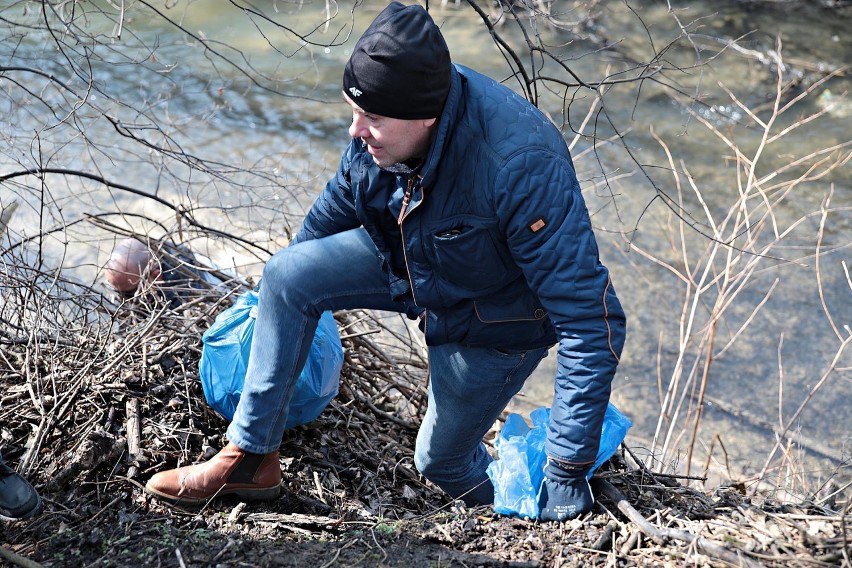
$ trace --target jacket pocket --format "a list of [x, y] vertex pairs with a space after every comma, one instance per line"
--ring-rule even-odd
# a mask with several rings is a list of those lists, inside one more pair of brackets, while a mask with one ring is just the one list
[[547, 312], [532, 293], [519, 283], [496, 295], [483, 299], [473, 300], [473, 311], [463, 343], [474, 346], [488, 346], [496, 348], [527, 349], [552, 345], [556, 340], [555, 332]]
[[430, 231], [432, 251], [434, 255], [434, 270], [443, 279], [450, 283], [472, 292], [490, 291], [499, 289], [520, 275], [520, 268], [515, 265], [505, 244], [500, 238], [496, 219], [470, 216], [461, 216], [444, 219]]
[[486, 324], [527, 321], [534, 321], [546, 319], [548, 315], [546, 310], [528, 294], [517, 294], [514, 298], [492, 298], [474, 301], [474, 309], [476, 317], [479, 321]]

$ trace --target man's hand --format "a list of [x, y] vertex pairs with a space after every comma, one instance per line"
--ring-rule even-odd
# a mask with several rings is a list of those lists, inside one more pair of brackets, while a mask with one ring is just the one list
[[576, 469], [567, 469], [555, 461], [549, 459], [545, 469], [545, 478], [539, 494], [539, 521], [566, 521], [577, 517], [591, 510], [594, 503], [594, 498], [589, 484], [586, 478], [588, 468]]

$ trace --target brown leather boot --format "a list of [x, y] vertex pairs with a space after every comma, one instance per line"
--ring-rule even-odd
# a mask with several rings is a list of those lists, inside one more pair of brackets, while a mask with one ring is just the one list
[[234, 444], [230, 443], [206, 463], [177, 468], [155, 474], [146, 484], [145, 491], [157, 498], [170, 503], [185, 505], [193, 505], [203, 503], [215, 497], [231, 494], [245, 499], [262, 500], [273, 499], [279, 495], [282, 480], [278, 451], [267, 454], [254, 454], [243, 451]]

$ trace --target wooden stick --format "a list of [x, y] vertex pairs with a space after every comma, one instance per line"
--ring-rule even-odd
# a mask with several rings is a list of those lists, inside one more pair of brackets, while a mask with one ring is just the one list
[[714, 542], [695, 535], [686, 531], [668, 528], [657, 528], [652, 524], [628, 502], [626, 497], [616, 488], [605, 480], [593, 477], [592, 482], [598, 492], [602, 493], [616, 504], [618, 509], [640, 528], [643, 533], [659, 544], [663, 544], [668, 539], [678, 540], [693, 545], [707, 555], [737, 566], [744, 566], [750, 568], [761, 568], [759, 564], [745, 557], [740, 551], [734, 552]]
[[128, 478], [134, 478], [138, 470], [136, 460], [141, 450], [141, 423], [139, 409], [139, 398], [132, 397], [127, 399], [126, 404], [126, 422], [128, 453], [128, 460], [131, 464], [127, 473]]
[[43, 565], [28, 558], [17, 554], [2, 546], [0, 546], [0, 559], [6, 560], [14, 565], [23, 567], [24, 568], [41, 568]]

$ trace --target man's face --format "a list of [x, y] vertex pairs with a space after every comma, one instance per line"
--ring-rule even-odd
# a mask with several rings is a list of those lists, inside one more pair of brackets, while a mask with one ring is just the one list
[[353, 117], [348, 133], [354, 138], [361, 138], [365, 144], [375, 163], [381, 167], [386, 167], [403, 162], [411, 158], [425, 156], [429, 149], [436, 118], [412, 120], [405, 120], [381, 116], [366, 112], [357, 105], [344, 92], [344, 98], [352, 109]]

